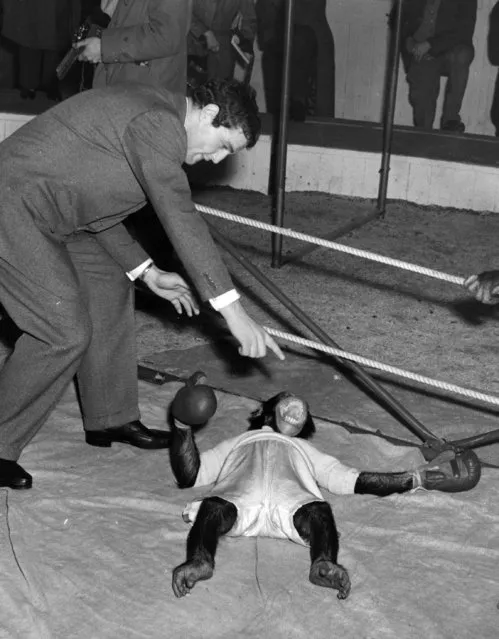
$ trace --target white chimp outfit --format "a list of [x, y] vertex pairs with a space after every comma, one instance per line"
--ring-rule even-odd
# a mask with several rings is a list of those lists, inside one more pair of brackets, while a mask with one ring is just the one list
[[[277, 433], [269, 427], [264, 427], [260, 430], [247, 432], [239, 436], [224, 441], [200, 455], [200, 465], [195, 487], [215, 484], [205, 497], [216, 496], [231, 502], [237, 507], [238, 514], [236, 523], [227, 535], [234, 536], [262, 536], [284, 538], [306, 545], [294, 527], [293, 516], [301, 506], [314, 501], [324, 501], [319, 485], [334, 494], [343, 495], [352, 494], [360, 471], [342, 464], [335, 458], [319, 451], [306, 441]], [[183, 515], [185, 521], [194, 522], [203, 497], [186, 506]]]

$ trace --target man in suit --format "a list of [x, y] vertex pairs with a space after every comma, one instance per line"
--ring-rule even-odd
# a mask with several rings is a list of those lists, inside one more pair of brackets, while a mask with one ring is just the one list
[[218, 78], [223, 79], [231, 79], [234, 75], [236, 56], [231, 41], [236, 29], [234, 24], [237, 23], [237, 35], [241, 49], [248, 55], [253, 55], [253, 43], [256, 33], [256, 18], [254, 0], [193, 0], [192, 16], [191, 25], [188, 37], [188, 51], [189, 57], [199, 60], [206, 69], [206, 79]]
[[[238, 82], [211, 81], [195, 89], [189, 98], [145, 85], [125, 85], [91, 90], [72, 97], [31, 121], [0, 144], [0, 303], [22, 333], [0, 373], [0, 486], [29, 489], [33, 479], [17, 462], [22, 450], [46, 420], [75, 374], [85, 410], [83, 416], [87, 443], [104, 447], [118, 441], [146, 448], [168, 447], [168, 435], [151, 432], [139, 422], [136, 369], [128, 364], [136, 361], [132, 280], [140, 276], [148, 288], [191, 316], [199, 311], [188, 284], [178, 275], [159, 270], [122, 225], [127, 216], [143, 207], [147, 196], [200, 296], [222, 314], [243, 356], [263, 357], [268, 347], [283, 359], [281, 351], [269, 334], [246, 314], [205, 223], [194, 207], [182, 163], [193, 164], [201, 160], [217, 163], [230, 154], [255, 145], [261, 127], [254, 92]], [[85, 402], [85, 394], [92, 394], [92, 402]]]
[[100, 37], [93, 37], [81, 41], [78, 45], [81, 50], [80, 60], [97, 64], [92, 87], [98, 88], [124, 82], [139, 82], [168, 89], [175, 92], [185, 92], [187, 79], [187, 34], [189, 30], [193, 0], [101, 0], [101, 9], [111, 16], [111, 21]]
[[444, 131], [464, 132], [465, 126], [460, 117], [460, 112], [468, 80], [470, 66], [474, 57], [473, 36], [476, 20], [477, 0], [405, 0], [402, 7], [401, 52], [409, 86], [409, 100], [413, 109], [414, 126], [431, 130], [434, 121], [441, 76], [447, 76], [447, 81], [440, 127]]

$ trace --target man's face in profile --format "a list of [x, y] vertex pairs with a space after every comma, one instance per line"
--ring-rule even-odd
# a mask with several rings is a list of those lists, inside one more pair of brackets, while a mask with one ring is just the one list
[[193, 124], [189, 128], [187, 132], [188, 145], [185, 162], [190, 165], [194, 164], [202, 160], [217, 164], [230, 155], [238, 152], [247, 147], [247, 140], [241, 128], [232, 129], [222, 126], [217, 127], [213, 126], [213, 121], [220, 109], [215, 105], [207, 105], [201, 109], [197, 109]]

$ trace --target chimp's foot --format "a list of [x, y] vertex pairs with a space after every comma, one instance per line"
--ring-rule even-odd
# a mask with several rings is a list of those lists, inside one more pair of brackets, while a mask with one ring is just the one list
[[214, 570], [212, 565], [206, 560], [196, 560], [192, 559], [176, 567], [173, 572], [172, 585], [175, 596], [180, 598], [190, 593], [195, 584], [201, 580], [209, 580], [213, 575]]
[[316, 585], [333, 589], [338, 590], [337, 599], [346, 599], [350, 593], [351, 585], [349, 576], [347, 570], [340, 565], [325, 559], [317, 559], [312, 564], [309, 577], [311, 582]]

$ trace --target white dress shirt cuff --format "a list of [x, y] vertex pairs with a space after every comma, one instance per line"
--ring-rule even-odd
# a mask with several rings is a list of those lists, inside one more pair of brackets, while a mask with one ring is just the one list
[[136, 281], [137, 277], [138, 279], [145, 269], [153, 263], [153, 260], [150, 258], [144, 262], [140, 265], [133, 269], [133, 270], [126, 273], [127, 277], [132, 281]]
[[240, 298], [240, 294], [233, 288], [225, 293], [209, 300], [210, 303], [215, 310], [219, 310], [238, 300]]

